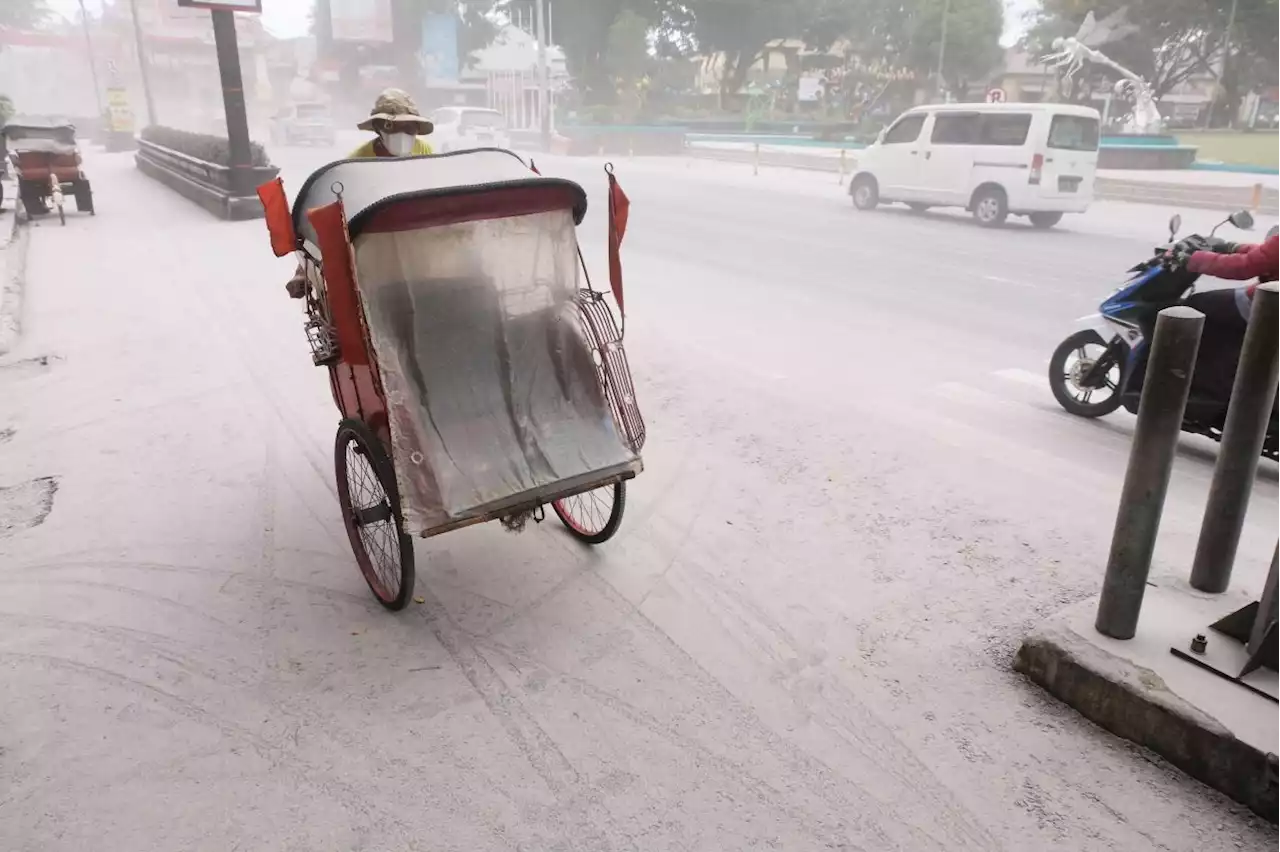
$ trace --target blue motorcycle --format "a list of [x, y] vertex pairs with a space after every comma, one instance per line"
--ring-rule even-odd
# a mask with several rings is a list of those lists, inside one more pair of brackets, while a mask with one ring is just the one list
[[[1153, 257], [1131, 268], [1129, 280], [1099, 305], [1099, 313], [1082, 319], [1091, 325], [1071, 335], [1056, 348], [1049, 365], [1049, 383], [1054, 397], [1068, 413], [1087, 418], [1103, 417], [1122, 407], [1136, 415], [1158, 312], [1168, 307], [1185, 304], [1202, 310], [1213, 319], [1208, 307], [1210, 293], [1219, 297], [1224, 291], [1196, 294], [1195, 284], [1200, 276], [1165, 261], [1170, 249], [1177, 246], [1187, 251], [1211, 250], [1220, 242], [1214, 235], [1220, 226], [1229, 222], [1243, 231], [1252, 228], [1254, 218], [1246, 210], [1232, 214], [1205, 237], [1196, 234], [1177, 241], [1182, 218], [1175, 215], [1170, 222], [1170, 244], [1156, 248]], [[1182, 425], [1182, 431], [1207, 436], [1220, 442], [1245, 323], [1234, 313], [1227, 322], [1207, 322], [1197, 359], [1197, 368]], [[1262, 456], [1277, 460], [1277, 415], [1274, 409]]]

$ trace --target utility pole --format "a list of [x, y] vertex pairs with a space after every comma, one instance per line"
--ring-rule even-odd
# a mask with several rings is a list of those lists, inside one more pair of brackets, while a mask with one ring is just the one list
[[[1216, 105], [1218, 90], [1225, 80], [1231, 53], [1234, 27], [1238, 5], [1238, 0], [1232, 0], [1224, 39], [1223, 54], [1219, 69], [1218, 79], [1212, 90], [1205, 123], [1206, 130], [1212, 126], [1213, 112]], [[1228, 128], [1234, 128], [1235, 115], [1228, 115]]]
[[102, 91], [99, 85], [95, 58], [86, 8], [84, 0], [79, 0], [79, 5], [82, 16], [82, 22], [85, 35], [87, 52], [88, 56], [97, 110], [97, 117], [101, 119], [104, 111], [102, 101]]
[[229, 8], [213, 8], [211, 13], [227, 125], [231, 190], [239, 194], [250, 194], [253, 189], [251, 177], [252, 159], [245, 100], [239, 56], [234, 14]]
[[938, 96], [941, 100], [944, 90], [944, 71], [945, 53], [948, 34], [948, 26], [951, 7], [951, 0], [944, 0], [944, 5], [941, 24], [941, 34], [938, 53], [938, 58], [936, 75], [937, 79], [936, 83]]
[[148, 116], [148, 125], [154, 125], [160, 122], [156, 111], [150, 82], [149, 63], [143, 42], [143, 37], [137, 7], [137, 0], [130, 0], [130, 7], [136, 47], [138, 57], [140, 74]]
[[551, 105], [548, 60], [547, 53], [547, 35], [548, 13], [545, 0], [537, 0], [535, 10], [538, 50], [539, 106], [541, 143], [544, 151], [549, 151], [551, 147]]

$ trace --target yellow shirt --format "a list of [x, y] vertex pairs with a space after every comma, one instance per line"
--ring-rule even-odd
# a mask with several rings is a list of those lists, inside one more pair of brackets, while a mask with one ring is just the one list
[[[349, 154], [349, 158], [372, 158], [378, 156], [374, 146], [377, 139], [376, 137], [361, 145]], [[415, 136], [412, 150], [410, 156], [430, 155], [434, 153], [430, 144], [421, 137]]]

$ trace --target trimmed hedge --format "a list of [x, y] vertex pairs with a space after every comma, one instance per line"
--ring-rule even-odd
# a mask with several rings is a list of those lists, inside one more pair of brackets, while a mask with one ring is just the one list
[[[170, 127], [152, 125], [143, 129], [140, 136], [143, 140], [210, 163], [225, 166], [230, 166], [229, 141], [224, 137], [192, 132]], [[260, 143], [250, 142], [251, 164], [256, 167], [263, 167], [271, 165], [267, 152]]]

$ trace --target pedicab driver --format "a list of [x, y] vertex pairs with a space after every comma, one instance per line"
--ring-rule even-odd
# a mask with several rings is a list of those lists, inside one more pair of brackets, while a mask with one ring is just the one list
[[[433, 153], [432, 146], [423, 138], [434, 130], [433, 123], [421, 116], [408, 92], [395, 88], [388, 88], [379, 94], [368, 119], [358, 124], [358, 129], [378, 134], [351, 152], [347, 158], [399, 157], [429, 155]], [[295, 274], [285, 286], [291, 298], [303, 298], [306, 292], [306, 279], [303, 267], [300, 263]]]

